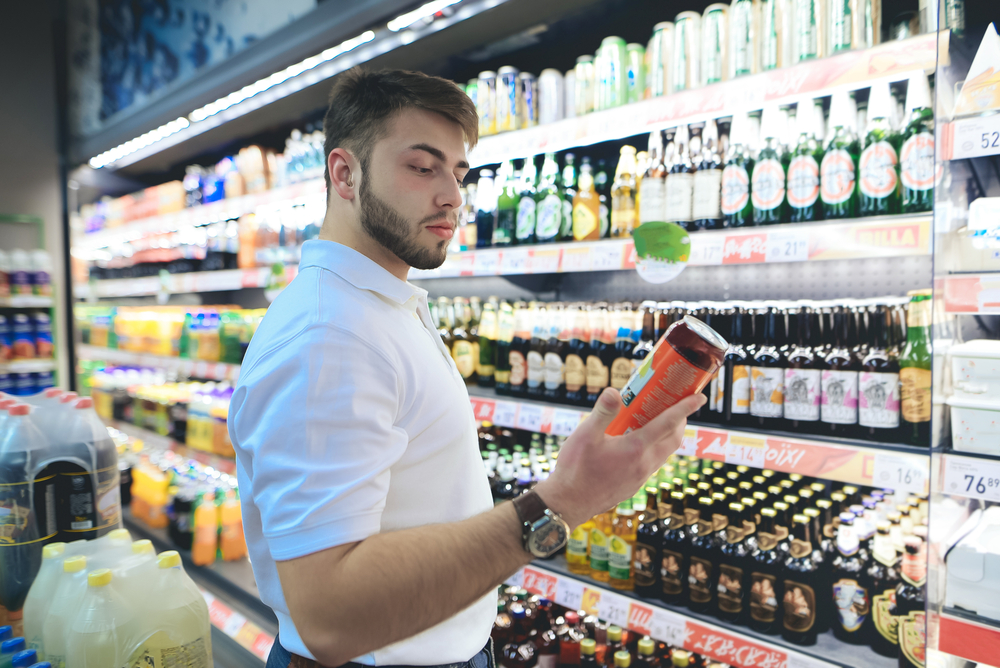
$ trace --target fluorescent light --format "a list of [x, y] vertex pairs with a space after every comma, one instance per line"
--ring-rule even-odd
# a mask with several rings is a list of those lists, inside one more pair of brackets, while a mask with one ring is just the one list
[[448, 7], [459, 3], [462, 0], [435, 0], [422, 6], [417, 9], [402, 15], [389, 22], [387, 26], [390, 31], [397, 32], [406, 28], [422, 20], [433, 16], [440, 11]]
[[190, 123], [186, 118], [181, 117], [159, 127], [90, 159], [89, 163], [92, 168], [99, 169], [119, 159], [176, 133], [188, 127]]

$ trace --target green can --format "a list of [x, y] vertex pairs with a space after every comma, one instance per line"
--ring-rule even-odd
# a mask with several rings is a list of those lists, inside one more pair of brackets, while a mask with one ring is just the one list
[[624, 39], [614, 36], [605, 37], [598, 51], [595, 63], [597, 86], [597, 94], [595, 100], [595, 109], [604, 109], [616, 107], [626, 103], [627, 99], [627, 47]]
[[760, 10], [760, 0], [735, 0], [732, 4], [730, 10], [730, 42], [731, 72], [734, 77], [752, 74], [757, 72], [759, 61], [758, 49]]
[[647, 60], [649, 64], [646, 72], [647, 84], [651, 97], [656, 97], [668, 94], [671, 90], [670, 83], [670, 71], [669, 64], [671, 55], [674, 32], [674, 24], [670, 22], [662, 22], [654, 25], [654, 30], [647, 53]]
[[823, 19], [820, 0], [792, 0], [794, 4], [794, 30], [796, 58], [798, 62], [820, 58], [824, 56], [822, 30]]
[[574, 96], [576, 116], [582, 116], [595, 110], [595, 101], [597, 84], [594, 57], [589, 55], [577, 57], [575, 68], [575, 85]]
[[627, 104], [643, 100], [645, 89], [645, 56], [646, 50], [641, 44], [631, 43], [626, 46], [627, 61], [626, 74], [626, 98]]
[[760, 71], [767, 71], [782, 67], [785, 59], [785, 24], [787, 4], [786, 0], [761, 0], [761, 12]]
[[702, 20], [702, 50], [701, 69], [704, 84], [717, 83], [729, 79], [729, 56], [728, 52], [729, 40], [728, 34], [729, 28], [729, 5], [717, 3], [708, 6], [704, 13]]
[[702, 81], [700, 73], [701, 44], [701, 15], [691, 10], [677, 15], [674, 22], [674, 34], [673, 55], [671, 65], [671, 75], [673, 91], [676, 92], [699, 87]]

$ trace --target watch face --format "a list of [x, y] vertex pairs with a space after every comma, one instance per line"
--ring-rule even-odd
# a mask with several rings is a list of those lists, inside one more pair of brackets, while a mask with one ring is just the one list
[[547, 515], [533, 525], [529, 541], [529, 551], [537, 557], [543, 558], [550, 556], [566, 544], [568, 537], [568, 533], [563, 522], [555, 520]]

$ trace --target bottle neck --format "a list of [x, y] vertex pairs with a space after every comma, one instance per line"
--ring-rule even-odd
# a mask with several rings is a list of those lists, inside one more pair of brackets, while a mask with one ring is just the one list
[[905, 581], [914, 586], [920, 587], [925, 583], [927, 566], [923, 557], [923, 550], [919, 550], [916, 554], [912, 553], [908, 549], [904, 555], [902, 567], [902, 576]]

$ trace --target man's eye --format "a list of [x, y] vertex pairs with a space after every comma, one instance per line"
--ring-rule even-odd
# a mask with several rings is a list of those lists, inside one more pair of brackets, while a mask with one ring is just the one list
[[432, 170], [428, 168], [419, 167], [417, 166], [413, 166], [413, 169], [416, 171], [420, 174], [428, 174], [432, 172]]

